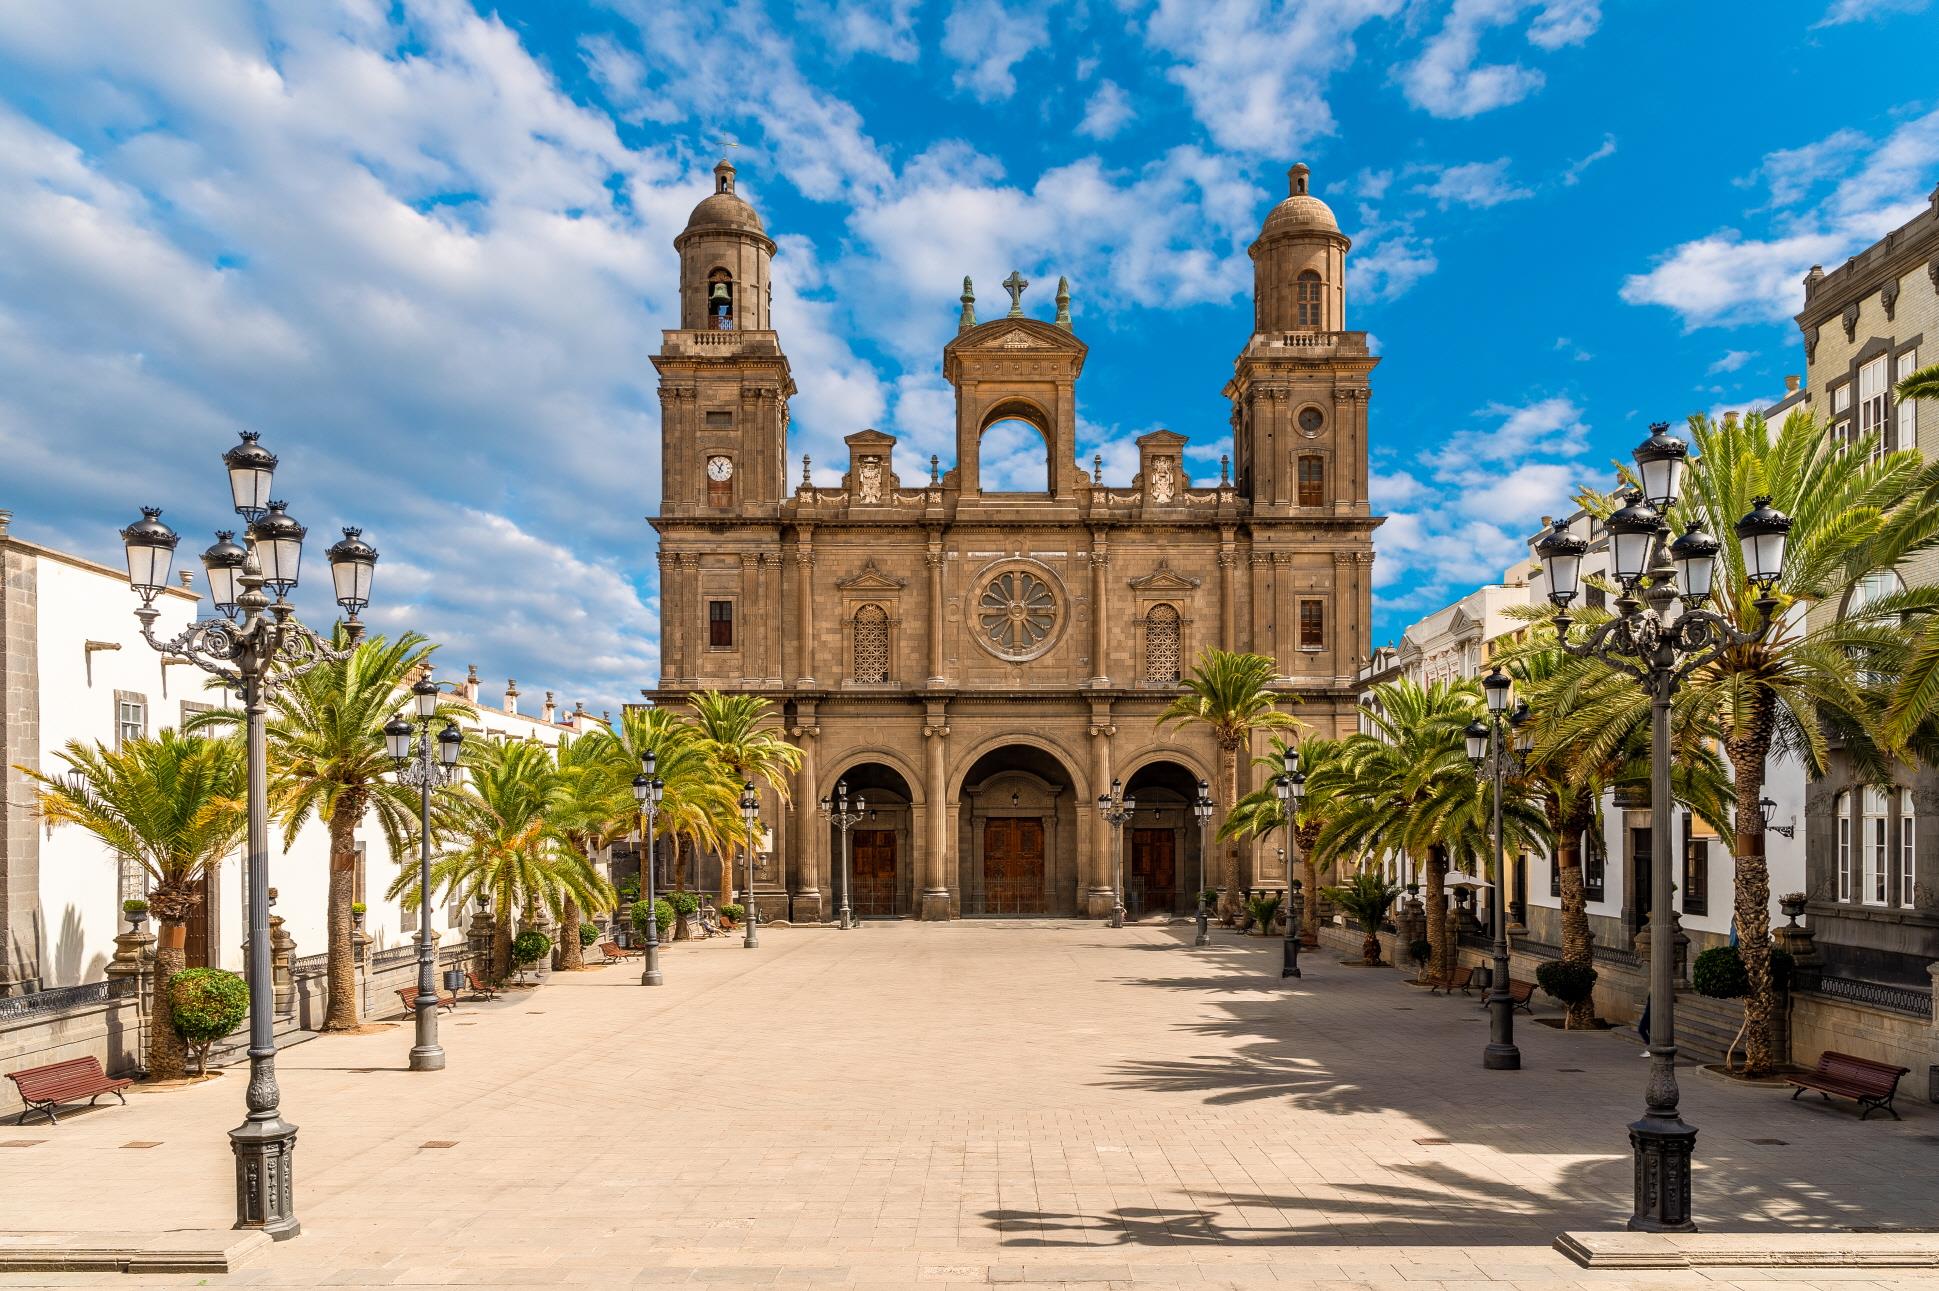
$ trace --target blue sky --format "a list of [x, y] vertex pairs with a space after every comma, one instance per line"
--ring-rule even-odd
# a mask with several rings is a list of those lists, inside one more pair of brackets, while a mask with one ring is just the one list
[[1101, 451], [1108, 481], [1129, 478], [1133, 437], [1160, 425], [1194, 437], [1193, 471], [1215, 477], [1228, 413], [1218, 393], [1250, 323], [1248, 243], [1300, 159], [1350, 235], [1349, 325], [1375, 334], [1374, 454], [1382, 529], [1376, 643], [1508, 565], [1529, 528], [1665, 418], [1770, 402], [1804, 361], [1790, 314], [1810, 263], [1834, 265], [1916, 212], [1939, 179], [1938, 15], [1926, 0], [1681, 3], [1652, 0], [777, 0], [470, 3], [34, 1], [0, 7], [0, 490], [19, 534], [109, 560], [138, 503], [162, 504], [196, 551], [224, 518], [216, 456], [247, 426], [283, 455], [289, 506], [320, 537], [359, 522], [383, 551], [374, 620], [446, 641], [446, 663], [609, 708], [658, 675], [652, 534], [659, 447], [651, 355], [675, 311], [672, 243], [728, 137], [748, 194], [781, 244], [774, 313], [798, 380], [793, 449], [832, 464], [841, 437], [870, 424], [901, 436], [906, 470], [951, 444], [940, 357], [968, 273], [988, 309], [1013, 266], [1038, 283], [1026, 301], [1047, 317], [1056, 276], [1068, 274], [1090, 360], [1079, 388], [1084, 460]]

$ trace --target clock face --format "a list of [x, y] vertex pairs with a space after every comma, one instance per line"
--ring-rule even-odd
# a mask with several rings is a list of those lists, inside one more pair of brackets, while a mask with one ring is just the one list
[[1302, 433], [1309, 437], [1317, 435], [1323, 426], [1325, 417], [1317, 407], [1308, 406], [1300, 411], [1298, 415], [1298, 426]]
[[719, 482], [724, 482], [732, 478], [733, 472], [733, 461], [727, 456], [713, 456], [708, 459], [707, 466], [707, 473], [710, 479]]

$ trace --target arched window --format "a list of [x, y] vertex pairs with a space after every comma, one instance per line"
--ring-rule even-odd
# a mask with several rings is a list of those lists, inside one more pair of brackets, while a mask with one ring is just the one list
[[867, 683], [886, 683], [889, 679], [889, 618], [882, 606], [870, 604], [857, 609], [852, 621], [852, 671], [854, 680]]
[[1037, 425], [1020, 417], [1009, 416], [995, 419], [983, 431], [978, 444], [978, 474], [980, 491], [990, 493], [1046, 493], [1051, 491], [1048, 437]]
[[1867, 904], [1885, 904], [1890, 860], [1888, 849], [1889, 801], [1885, 787], [1873, 785], [1865, 788], [1863, 795], [1862, 862], [1862, 885], [1858, 899]]
[[1169, 684], [1179, 682], [1181, 675], [1181, 621], [1177, 608], [1168, 604], [1160, 604], [1153, 607], [1145, 616], [1145, 679], [1150, 682]]
[[1324, 458], [1318, 455], [1302, 454], [1297, 459], [1297, 493], [1298, 505], [1302, 507], [1320, 507], [1326, 504], [1325, 465]]
[[708, 279], [706, 312], [708, 328], [718, 330], [731, 330], [735, 327], [732, 275], [724, 268], [716, 268], [710, 272]]
[[1316, 271], [1310, 269], [1300, 272], [1296, 280], [1296, 322], [1299, 327], [1316, 329], [1322, 326], [1322, 300], [1323, 284], [1320, 276]]
[[1853, 845], [1852, 794], [1848, 791], [1841, 791], [1836, 798], [1837, 833], [1836, 838], [1837, 899], [1842, 902], [1852, 900], [1852, 853]]

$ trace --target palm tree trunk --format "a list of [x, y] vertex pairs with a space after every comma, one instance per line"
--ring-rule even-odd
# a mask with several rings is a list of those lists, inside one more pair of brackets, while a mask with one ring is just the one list
[[1304, 891], [1301, 913], [1300, 939], [1303, 946], [1314, 947], [1318, 946], [1319, 906], [1319, 871], [1313, 850], [1320, 832], [1319, 822], [1309, 822], [1298, 827], [1296, 831], [1299, 843]]
[[1772, 728], [1771, 699], [1765, 690], [1749, 687], [1725, 748], [1733, 766], [1736, 793], [1734, 855], [1735, 909], [1740, 955], [1751, 988], [1744, 1002], [1746, 1069], [1752, 1075], [1766, 1075], [1777, 1067], [1773, 1029], [1776, 1008], [1775, 990], [1770, 969], [1769, 883], [1760, 802]]
[[562, 926], [559, 942], [560, 956], [559, 960], [562, 971], [578, 971], [584, 968], [585, 964], [579, 931], [583, 918], [576, 901], [568, 895], [565, 900], [562, 915]]
[[[1556, 833], [1555, 861], [1560, 889], [1562, 954], [1562, 963], [1593, 967], [1593, 946], [1586, 908], [1586, 894], [1582, 865], [1583, 836], [1588, 823], [1581, 806], [1586, 800], [1584, 795], [1578, 794]], [[1568, 1006], [1567, 1027], [1594, 1027], [1597, 1017], [1592, 997]]]
[[512, 943], [513, 939], [512, 914], [508, 903], [501, 903], [501, 909], [495, 922], [491, 949], [490, 968], [492, 980], [503, 981], [510, 977], [512, 966]]
[[[1239, 893], [1239, 841], [1235, 838], [1226, 840], [1220, 867], [1221, 890], [1217, 910], [1218, 916], [1225, 922], [1233, 922], [1241, 912]], [[1239, 745], [1235, 742], [1228, 744], [1222, 742], [1220, 774], [1222, 781], [1221, 795], [1228, 814], [1237, 800]]]
[[325, 1015], [321, 1028], [325, 1031], [354, 1029], [360, 1024], [356, 980], [356, 965], [351, 907], [353, 903], [356, 856], [354, 832], [362, 814], [361, 797], [353, 792], [341, 796], [329, 820], [330, 849], [326, 931], [327, 971], [327, 998]]
[[1444, 977], [1452, 972], [1454, 956], [1448, 933], [1445, 899], [1445, 881], [1448, 870], [1447, 852], [1443, 846], [1436, 844], [1429, 847], [1425, 867], [1425, 898], [1428, 940], [1431, 946], [1429, 975], [1432, 979]]
[[182, 920], [162, 920], [158, 926], [159, 937], [155, 957], [154, 1002], [150, 1029], [147, 1065], [150, 1077], [157, 1080], [179, 1079], [187, 1075], [187, 1048], [176, 1029], [170, 998], [170, 984], [174, 976], [186, 968], [185, 940], [186, 926]]
[[[718, 906], [722, 907], [733, 903], [734, 885], [734, 878], [737, 860], [733, 849], [723, 847], [720, 853], [721, 865], [720, 869]], [[746, 894], [750, 905], [752, 900], [752, 892]]]

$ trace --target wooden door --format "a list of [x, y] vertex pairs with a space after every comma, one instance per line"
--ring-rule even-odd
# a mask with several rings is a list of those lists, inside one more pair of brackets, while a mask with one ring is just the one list
[[850, 869], [852, 878], [851, 911], [857, 917], [896, 915], [899, 911], [897, 897], [896, 834], [894, 830], [869, 829], [850, 831]]
[[986, 820], [984, 840], [983, 891], [978, 905], [984, 914], [1043, 913], [1045, 880], [1045, 829], [1041, 818], [991, 818]]
[[1176, 833], [1170, 828], [1137, 828], [1131, 830], [1125, 878], [1125, 906], [1133, 916], [1159, 912], [1169, 912], [1176, 908], [1177, 896]]
[[208, 873], [204, 872], [191, 884], [197, 898], [186, 919], [185, 936], [186, 967], [203, 968], [214, 966], [217, 962], [217, 952], [211, 944], [212, 906], [215, 899], [215, 890]]

